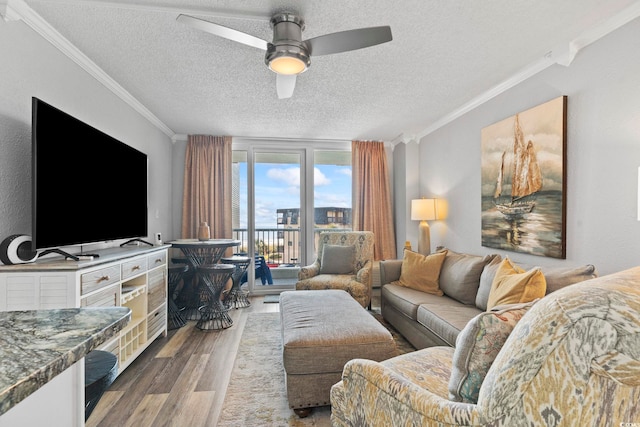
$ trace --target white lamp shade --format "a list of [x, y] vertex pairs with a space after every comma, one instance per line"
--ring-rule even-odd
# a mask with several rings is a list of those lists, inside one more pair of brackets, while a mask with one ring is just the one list
[[436, 213], [436, 199], [416, 199], [411, 201], [411, 220], [434, 220], [437, 218]]

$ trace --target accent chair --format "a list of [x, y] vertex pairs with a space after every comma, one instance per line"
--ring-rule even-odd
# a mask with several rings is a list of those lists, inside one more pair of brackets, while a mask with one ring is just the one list
[[366, 231], [336, 232], [320, 232], [317, 251], [318, 255], [313, 264], [300, 268], [296, 290], [342, 289], [346, 291], [365, 308], [370, 308], [371, 301], [372, 275], [374, 256], [374, 232]]

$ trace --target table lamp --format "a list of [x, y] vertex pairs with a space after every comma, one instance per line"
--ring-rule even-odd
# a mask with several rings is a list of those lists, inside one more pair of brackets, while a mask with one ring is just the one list
[[420, 220], [419, 229], [418, 252], [424, 255], [430, 254], [430, 228], [427, 221], [436, 219], [436, 199], [429, 199], [424, 198], [412, 200], [411, 207], [411, 220]]

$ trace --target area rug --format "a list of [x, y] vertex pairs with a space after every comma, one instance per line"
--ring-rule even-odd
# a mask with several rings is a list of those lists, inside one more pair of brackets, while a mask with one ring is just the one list
[[[310, 416], [300, 419], [288, 406], [282, 358], [282, 347], [280, 331], [280, 313], [273, 313], [249, 313], [245, 329], [243, 333], [221, 413], [217, 425], [222, 427], [239, 426], [293, 426], [297, 427], [312, 426], [330, 426], [330, 406], [314, 408]], [[400, 352], [413, 351], [412, 347], [400, 336], [391, 330]], [[380, 317], [372, 312], [375, 317]]]

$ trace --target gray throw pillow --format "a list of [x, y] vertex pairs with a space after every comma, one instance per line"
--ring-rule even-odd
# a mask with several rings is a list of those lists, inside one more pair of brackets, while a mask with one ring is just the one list
[[489, 262], [484, 268], [480, 276], [479, 286], [475, 301], [476, 307], [484, 311], [487, 310], [489, 296], [494, 278], [502, 260], [501, 256], [496, 255], [494, 259]]
[[598, 277], [598, 274], [594, 265], [590, 264], [573, 268], [559, 267], [561, 268], [547, 268], [543, 267], [541, 270], [545, 277], [547, 284], [547, 294], [558, 290], [569, 285]]
[[355, 252], [355, 246], [331, 245], [324, 245], [323, 250], [320, 269], [320, 274], [354, 274]]
[[440, 273], [439, 282], [440, 287], [444, 294], [464, 304], [471, 305], [475, 304], [481, 274], [485, 266], [494, 259], [496, 255], [479, 256], [453, 252], [449, 250], [446, 256]]

